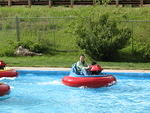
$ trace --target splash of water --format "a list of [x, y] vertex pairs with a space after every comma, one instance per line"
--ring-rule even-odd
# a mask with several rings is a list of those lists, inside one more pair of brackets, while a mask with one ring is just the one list
[[56, 80], [48, 82], [40, 82], [36, 84], [40, 85], [61, 85], [61, 82]]
[[1, 80], [8, 79], [9, 80], [13, 80], [17, 77], [3, 77], [1, 78], [0, 79]]

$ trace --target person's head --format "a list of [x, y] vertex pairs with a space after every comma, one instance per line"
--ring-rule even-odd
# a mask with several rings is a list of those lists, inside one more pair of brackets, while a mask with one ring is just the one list
[[81, 55], [80, 56], [80, 61], [83, 62], [85, 61], [85, 55], [83, 54]]

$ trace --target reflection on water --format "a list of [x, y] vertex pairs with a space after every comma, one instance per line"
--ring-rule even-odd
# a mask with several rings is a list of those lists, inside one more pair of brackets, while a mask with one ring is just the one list
[[4, 96], [0, 96], [0, 101], [3, 101], [10, 98], [10, 95], [8, 94]]

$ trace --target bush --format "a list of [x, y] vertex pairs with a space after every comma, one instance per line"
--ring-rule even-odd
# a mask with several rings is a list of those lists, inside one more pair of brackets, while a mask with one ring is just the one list
[[150, 61], [150, 43], [144, 43], [146, 44], [138, 43], [135, 45], [134, 51], [134, 55], [139, 58], [140, 61]]
[[28, 49], [33, 52], [42, 53], [48, 53], [48, 54], [53, 52], [53, 46], [50, 42], [50, 41], [46, 39], [43, 39], [38, 41], [28, 40], [24, 40], [18, 43], [17, 46], [21, 46], [20, 45], [23, 47]]
[[14, 56], [14, 50], [10, 48], [3, 48], [3, 50], [1, 50], [0, 55], [1, 56]]
[[128, 28], [118, 28], [116, 22], [114, 21], [109, 21], [109, 16], [106, 14], [96, 18], [92, 18], [96, 15], [85, 18], [80, 18], [78, 23], [75, 27], [75, 33], [77, 37], [77, 43], [80, 48], [85, 50], [85, 51], [89, 56], [95, 60], [98, 60], [111, 61], [115, 59], [115, 57], [120, 49], [124, 48], [128, 41], [131, 37], [131, 30]]
[[8, 40], [9, 46], [1, 48], [0, 49], [1, 49], [0, 54], [0, 56], [15, 56], [14, 51], [15, 53], [15, 47], [10, 45], [10, 42], [9, 44], [10, 40], [9, 42]]
[[19, 42], [9, 41], [8, 40], [9, 46], [5, 47], [3, 47], [3, 48], [0, 52], [0, 56], [15, 56], [15, 55], [14, 53], [17, 47], [21, 46], [28, 49], [33, 52], [39, 53], [52, 54], [54, 51], [53, 46], [50, 42], [50, 41], [46, 39], [44, 40], [35, 41], [31, 40], [24, 40]]

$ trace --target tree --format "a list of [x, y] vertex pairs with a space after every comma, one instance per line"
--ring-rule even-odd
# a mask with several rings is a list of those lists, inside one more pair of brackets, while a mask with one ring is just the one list
[[128, 28], [119, 28], [117, 27], [117, 23], [114, 21], [109, 21], [109, 16], [106, 14], [96, 18], [92, 18], [94, 17], [92, 16], [86, 18], [82, 18], [78, 19], [80, 20], [77, 24], [75, 28], [75, 33], [77, 37], [77, 43], [80, 48], [85, 50], [85, 51], [89, 56], [95, 60], [98, 60], [111, 61], [114, 59], [117, 54], [119, 49], [121, 49], [125, 46], [132, 35], [130, 34], [132, 33], [130, 29]]

